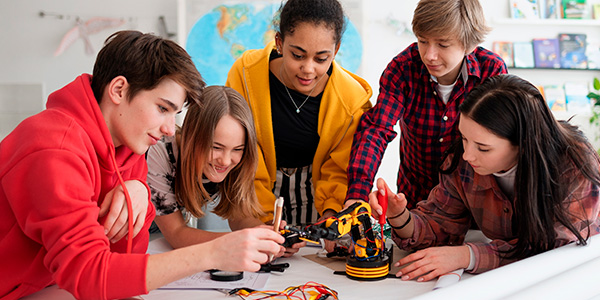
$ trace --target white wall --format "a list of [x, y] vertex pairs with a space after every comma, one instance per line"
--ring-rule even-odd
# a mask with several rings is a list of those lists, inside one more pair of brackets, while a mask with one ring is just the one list
[[[2, 42], [0, 49], [0, 84], [6, 85], [21, 84], [33, 85], [41, 84], [43, 91], [39, 98], [19, 99], [0, 94], [0, 116], [3, 120], [0, 124], [0, 138], [4, 137], [24, 116], [12, 113], [11, 102], [28, 101], [35, 102], [35, 106], [42, 110], [46, 99], [49, 94], [70, 82], [77, 76], [83, 73], [92, 73], [93, 65], [97, 52], [102, 46], [105, 39], [114, 31], [126, 29], [135, 29], [145, 32], [158, 32], [158, 16], [165, 16], [167, 27], [176, 28], [176, 0], [105, 0], [101, 1], [77, 0], [60, 0], [56, 1], [34, 0], [0, 0], [0, 35]], [[57, 57], [53, 56], [63, 37], [74, 25], [77, 17], [84, 21], [92, 17], [106, 17], [124, 19], [127, 23], [119, 28], [107, 29], [90, 36], [95, 53], [91, 55], [85, 55], [82, 39], [76, 42], [61, 55]], [[64, 16], [62, 20], [52, 16], [39, 17], [40, 11]]]
[[[158, 32], [158, 17], [162, 15], [166, 17], [167, 22], [174, 30], [176, 25], [176, 0], [104, 0], [100, 1], [80, 0], [60, 0], [56, 1], [34, 0], [0, 0], [0, 35], [3, 39], [0, 49], [0, 82], [6, 83], [23, 82], [40, 82], [45, 84], [46, 95], [71, 81], [78, 75], [85, 72], [91, 73], [96, 53], [102, 46], [105, 39], [114, 31], [126, 29], [135, 29], [147, 32]], [[53, 53], [60, 43], [64, 34], [74, 26], [77, 16], [84, 21], [92, 17], [124, 18], [126, 24], [117, 28], [104, 30], [89, 37], [96, 52], [92, 55], [85, 55], [82, 40], [78, 41], [58, 57], [54, 57]], [[38, 15], [40, 11], [65, 15], [64, 19], [48, 16], [43, 18]]]
[[[96, 54], [89, 56], [84, 53], [83, 43], [79, 40], [60, 56], [54, 58], [53, 54], [65, 33], [74, 26], [76, 17], [86, 20], [97, 16], [126, 19], [127, 23], [119, 28], [104, 30], [92, 36], [91, 40], [96, 52], [100, 49], [105, 38], [114, 31], [124, 29], [135, 29], [145, 32], [159, 32], [158, 16], [165, 16], [168, 30], [173, 32], [177, 31], [177, 0], [107, 0], [101, 1], [79, 0], [0, 0], [0, 35], [3, 40], [0, 49], [0, 84], [42, 84], [43, 92], [41, 98], [31, 99], [13, 99], [17, 101], [33, 101], [40, 110], [48, 94], [60, 88], [82, 73], [91, 73]], [[404, 24], [409, 31], [413, 11], [418, 0], [381, 0], [371, 1], [363, 0], [362, 33], [364, 48], [363, 64], [361, 68], [361, 74], [371, 85], [374, 90], [373, 102], [378, 92], [378, 81], [382, 71], [393, 57], [416, 39], [410, 32], [398, 32]], [[497, 24], [496, 20], [508, 17], [508, 1], [481, 0], [488, 22], [494, 29], [483, 45], [489, 48], [493, 40], [529, 40], [534, 37], [542, 37], [553, 36], [559, 31], [567, 30], [576, 32], [583, 31], [591, 38], [600, 37], [600, 26], [595, 27], [531, 26]], [[581, 78], [590, 80], [594, 76], [600, 76], [599, 72], [587, 71], [529, 71], [512, 69], [511, 71], [535, 83], [553, 82], [559, 78]], [[398, 163], [398, 138], [389, 145], [378, 175], [391, 182], [395, 182]], [[11, 118], [5, 113], [13, 108], [8, 106], [14, 100], [0, 102], [0, 139], [13, 128], [7, 128], [6, 118]], [[38, 15], [40, 11], [64, 15], [63, 20], [50, 16], [42, 18]], [[587, 118], [580, 116], [577, 120], [580, 125], [586, 125]], [[18, 116], [13, 120], [15, 124], [23, 117]]]

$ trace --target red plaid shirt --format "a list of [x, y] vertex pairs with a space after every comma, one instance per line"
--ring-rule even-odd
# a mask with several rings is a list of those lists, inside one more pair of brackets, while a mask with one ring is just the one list
[[446, 105], [436, 91], [436, 85], [420, 57], [418, 51], [417, 43], [413, 43], [390, 62], [381, 77], [377, 104], [363, 115], [355, 134], [348, 169], [349, 188], [346, 199], [361, 199], [366, 201], [387, 144], [397, 136], [392, 127], [399, 121], [401, 131], [400, 148], [400, 161], [397, 184], [398, 190], [406, 195], [409, 209], [414, 207], [415, 203], [427, 197], [430, 191], [438, 182], [438, 168], [444, 152], [459, 135], [457, 130], [458, 118], [458, 106], [464, 99], [467, 93], [486, 78], [507, 72], [506, 65], [499, 56], [479, 46], [465, 58], [467, 77], [466, 83], [460, 74]]
[[[471, 226], [471, 222], [475, 222], [490, 242], [477, 242], [469, 243], [475, 255], [475, 266], [471, 272], [480, 273], [509, 263], [515, 260], [501, 257], [498, 251], [508, 251], [514, 248], [517, 241], [515, 233], [517, 229], [513, 228], [513, 219], [520, 213], [514, 210], [513, 199], [509, 199], [502, 191], [493, 175], [482, 176], [475, 173], [472, 167], [461, 159], [457, 169], [450, 174], [441, 174], [440, 183], [433, 189], [428, 199], [419, 203], [416, 208], [411, 211], [414, 222], [413, 238], [401, 239], [393, 232], [392, 237], [395, 243], [402, 249], [410, 251], [435, 246], [457, 246], [463, 244], [465, 235]], [[584, 238], [600, 233], [600, 197], [599, 188], [573, 168], [566, 168], [561, 178], [565, 180], [560, 184], [569, 184], [571, 192], [563, 202], [563, 208], [568, 210], [569, 220]], [[554, 227], [556, 234], [555, 248], [576, 241], [578, 237], [557, 221]]]

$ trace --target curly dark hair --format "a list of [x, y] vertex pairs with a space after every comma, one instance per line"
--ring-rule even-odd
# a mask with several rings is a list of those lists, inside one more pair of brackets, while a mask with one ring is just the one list
[[309, 22], [316, 24], [316, 25], [323, 24], [334, 31], [334, 38], [337, 46], [340, 44], [343, 33], [345, 31], [346, 23], [342, 6], [337, 0], [289, 0], [282, 4], [279, 10], [279, 17], [274, 20], [275, 26], [278, 30], [282, 40], [284, 40], [287, 34], [293, 34], [295, 29], [300, 23]]

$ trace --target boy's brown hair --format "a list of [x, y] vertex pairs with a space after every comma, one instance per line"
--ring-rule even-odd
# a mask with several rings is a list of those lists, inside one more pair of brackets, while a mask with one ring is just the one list
[[484, 37], [492, 29], [486, 25], [485, 17], [481, 6], [478, 0], [420, 0], [414, 12], [412, 23], [412, 28], [414, 33], [417, 37], [422, 36], [452, 36], [457, 38], [462, 44], [466, 50], [470, 50], [479, 44], [484, 41]]
[[91, 87], [98, 103], [100, 103], [105, 88], [114, 78], [121, 75], [125, 77], [129, 85], [127, 97], [129, 101], [140, 91], [154, 89], [164, 78], [170, 78], [182, 86], [187, 93], [186, 103], [197, 102], [205, 83], [192, 61], [188, 53], [175, 42], [150, 34], [127, 30], [114, 33], [106, 39], [104, 47], [99, 52], [94, 66]]

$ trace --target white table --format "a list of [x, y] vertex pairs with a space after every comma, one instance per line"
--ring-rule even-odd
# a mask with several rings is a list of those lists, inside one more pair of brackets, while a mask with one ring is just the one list
[[[406, 299], [423, 294], [432, 290], [435, 281], [427, 282], [403, 281], [399, 279], [389, 278], [377, 281], [359, 281], [350, 279], [343, 275], [333, 275], [334, 270], [343, 271], [346, 263], [341, 259], [322, 259], [326, 265], [316, 262], [320, 260], [314, 256], [322, 249], [314, 247], [304, 247], [295, 255], [289, 258], [279, 258], [276, 263], [288, 262], [291, 266], [281, 273], [275, 272], [271, 273], [264, 290], [276, 290], [281, 291], [290, 286], [299, 286], [311, 281], [323, 284], [336, 291], [340, 299]], [[215, 290], [155, 290], [146, 295], [141, 296], [142, 299], [229, 299], [233, 299], [223, 293]], [[165, 241], [162, 237], [151, 242], [150, 249], [157, 247], [164, 249]], [[394, 257], [395, 262], [400, 257]], [[467, 273], [466, 277], [473, 276]]]
[[[267, 282], [265, 289], [274, 290], [283, 290], [290, 286], [302, 285], [310, 281], [323, 284], [338, 292], [339, 298], [344, 300], [363, 299], [407, 299], [415, 297], [422, 300], [434, 299], [530, 299], [534, 298], [553, 299], [589, 299], [600, 300], [600, 286], [597, 282], [600, 268], [600, 234], [590, 238], [588, 246], [583, 247], [572, 244], [478, 275], [464, 274], [461, 281], [448, 287], [432, 291], [435, 281], [421, 283], [390, 278], [379, 281], [358, 281], [349, 279], [344, 276], [333, 274], [333, 269], [344, 270], [344, 264], [342, 260], [332, 262], [325, 265], [315, 262], [314, 255], [321, 249], [312, 247], [305, 247], [297, 254], [290, 258], [278, 259], [277, 262], [288, 262], [291, 266], [282, 273], [272, 273]], [[155, 290], [146, 295], [139, 296], [131, 299], [229, 299], [234, 299], [216, 290]], [[50, 300], [75, 299], [67, 292], [53, 286], [22, 299], [33, 300]], [[165, 247], [165, 242], [162, 237], [150, 241], [150, 248]], [[467, 236], [468, 241], [482, 239], [480, 232], [476, 231]], [[394, 261], [398, 260], [401, 256], [395, 256]]]
[[[343, 271], [345, 267], [345, 262], [342, 258], [332, 259], [319, 259], [315, 257], [322, 248], [310, 247], [304, 247], [295, 255], [289, 258], [279, 258], [276, 263], [288, 262], [291, 266], [281, 273], [273, 272], [270, 275], [264, 290], [276, 290], [281, 291], [290, 286], [299, 286], [311, 281], [323, 284], [338, 292], [339, 299], [347, 300], [358, 299], [376, 299], [380, 300], [391, 299], [407, 299], [424, 294], [432, 290], [435, 281], [426, 282], [404, 281], [399, 279], [389, 278], [377, 281], [359, 281], [350, 279], [343, 275], [333, 275], [334, 270]], [[159, 290], [152, 291], [148, 294], [132, 298], [150, 300], [176, 299], [180, 300], [193, 299], [224, 299], [231, 300], [232, 298], [217, 290]], [[56, 286], [51, 286], [35, 294], [24, 298], [28, 300], [46, 299], [51, 300], [74, 299], [72, 295]], [[155, 250], [166, 251], [169, 247], [164, 238], [154, 236], [149, 245], [149, 252]], [[394, 263], [406, 252], [395, 249]], [[463, 280], [474, 276], [469, 274], [463, 274]], [[393, 272], [398, 268], [392, 268]]]

